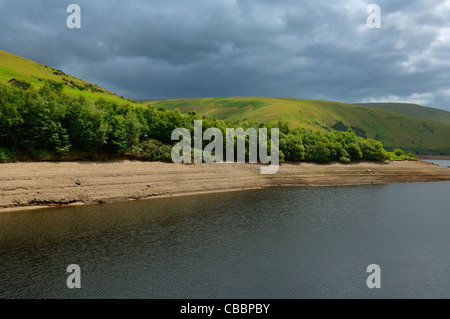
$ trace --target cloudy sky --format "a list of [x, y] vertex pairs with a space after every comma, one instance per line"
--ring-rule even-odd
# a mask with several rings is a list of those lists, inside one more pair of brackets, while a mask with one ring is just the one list
[[[345, 102], [359, 102], [386, 101], [417, 103], [450, 110], [450, 1], [440, 0], [344, 0], [276, 0], [88, 0], [0, 0], [0, 49], [46, 64], [130, 98], [177, 98], [223, 96], [263, 96], [335, 100]], [[70, 29], [66, 27], [67, 7], [71, 2], [81, 6], [81, 29]], [[382, 29], [368, 29], [366, 22], [370, 14], [366, 11], [370, 3], [377, 3], [381, 9]]]

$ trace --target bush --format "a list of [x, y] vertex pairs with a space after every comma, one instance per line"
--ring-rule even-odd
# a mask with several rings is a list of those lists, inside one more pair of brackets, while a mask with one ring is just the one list
[[415, 158], [415, 155], [412, 153], [408, 153], [407, 156], [411, 158]]
[[372, 139], [368, 139], [364, 140], [365, 139], [360, 138], [360, 140], [362, 147], [361, 147], [363, 154], [363, 158], [364, 160], [375, 161], [379, 161], [381, 162], [389, 159], [390, 158], [389, 153], [384, 150], [382, 145], [381, 142]]
[[313, 160], [320, 163], [325, 163], [329, 161], [330, 161], [331, 151], [331, 150], [326, 141], [321, 141], [316, 144], [312, 153], [313, 155]]
[[9, 160], [11, 159], [11, 155], [9, 150], [4, 148], [0, 148], [0, 162]]
[[290, 134], [280, 140], [280, 157], [283, 152], [283, 160], [285, 159], [298, 162], [304, 160], [305, 156], [305, 148], [303, 145], [302, 140], [300, 136]]
[[349, 163], [351, 161], [349, 157], [341, 156], [339, 159], [340, 162], [343, 163]]
[[394, 150], [394, 153], [396, 156], [400, 156], [399, 157], [404, 155], [404, 151], [402, 149], [398, 148]]
[[27, 90], [32, 86], [31, 83], [28, 82], [23, 80], [18, 80], [14, 78], [7, 83], [11, 83], [14, 86], [21, 89], [26, 90]]
[[358, 161], [362, 159], [363, 158], [363, 154], [358, 144], [356, 143], [351, 143], [347, 146], [346, 150], [350, 156], [351, 160], [356, 161]]
[[374, 160], [382, 162], [388, 160], [390, 157], [389, 153], [383, 149], [379, 149], [377, 152], [376, 157], [375, 156]]
[[33, 150], [28, 154], [31, 158], [32, 160], [37, 161], [51, 161], [56, 159], [54, 152], [51, 152], [47, 150], [42, 150]]
[[133, 146], [130, 149], [125, 155], [131, 158], [139, 160], [150, 161], [164, 161], [171, 162], [171, 147], [160, 142], [155, 140], [148, 140], [150, 141], [143, 142]]
[[119, 116], [114, 116], [109, 120], [110, 126], [106, 147], [106, 151], [113, 153], [119, 153], [125, 151], [127, 144], [127, 136], [126, 127], [123, 122], [123, 118]]
[[48, 80], [48, 85], [54, 90], [60, 93], [62, 92], [64, 88], [64, 84], [63, 82], [59, 82], [52, 80]]

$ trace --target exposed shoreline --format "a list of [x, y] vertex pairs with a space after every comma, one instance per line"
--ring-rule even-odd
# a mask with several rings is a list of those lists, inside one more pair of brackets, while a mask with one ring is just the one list
[[413, 182], [450, 181], [450, 169], [422, 161], [398, 161], [381, 163], [369, 162], [342, 164], [337, 163], [322, 165], [310, 163], [282, 164], [277, 175], [260, 175], [260, 165], [248, 164], [217, 164], [183, 165], [156, 162], [122, 161], [108, 162], [14, 163], [0, 164], [0, 212], [4, 212], [62, 206], [120, 202], [135, 200], [196, 194], [257, 189], [276, 186], [339, 186]]

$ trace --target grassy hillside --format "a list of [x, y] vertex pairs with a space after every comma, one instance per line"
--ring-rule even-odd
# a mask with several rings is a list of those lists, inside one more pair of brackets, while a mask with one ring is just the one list
[[14, 79], [28, 82], [37, 87], [43, 87], [47, 80], [51, 80], [63, 84], [63, 92], [72, 96], [82, 96], [92, 101], [96, 100], [100, 97], [118, 102], [123, 101], [122, 98], [111, 92], [92, 84], [66, 74], [62, 71], [40, 64], [19, 56], [0, 50], [0, 81], [8, 82]]
[[450, 125], [450, 112], [444, 110], [427, 107], [415, 104], [401, 103], [358, 103], [358, 105], [370, 107], [388, 111], [394, 112], [411, 116], [430, 120]]
[[323, 132], [330, 130], [339, 130], [343, 131], [352, 128], [359, 136], [377, 139], [381, 141], [387, 150], [392, 150], [398, 147], [402, 148], [406, 151], [421, 154], [450, 154], [450, 125], [412, 116], [365, 106], [326, 101], [273, 98], [249, 97], [218, 97], [216, 98], [157, 100], [149, 100], [140, 102], [166, 106], [169, 110], [177, 108], [184, 112], [195, 111], [200, 114], [223, 120], [231, 120], [254, 121], [273, 123], [279, 120], [286, 122], [293, 128], [300, 127]]

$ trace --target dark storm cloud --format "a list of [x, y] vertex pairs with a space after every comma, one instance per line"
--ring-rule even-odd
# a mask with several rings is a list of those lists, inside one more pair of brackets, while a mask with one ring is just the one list
[[[376, 1], [382, 11], [382, 29], [368, 29], [366, 25], [368, 2], [355, 0], [340, 1], [200, 0], [122, 1], [0, 0], [0, 48], [55, 67], [128, 97], [137, 98], [165, 98], [219, 96], [268, 96], [338, 100], [346, 102], [363, 101], [407, 101], [450, 109], [450, 1]], [[72, 31], [66, 27], [66, 7], [71, 3], [80, 4], [82, 11], [82, 29]]]

